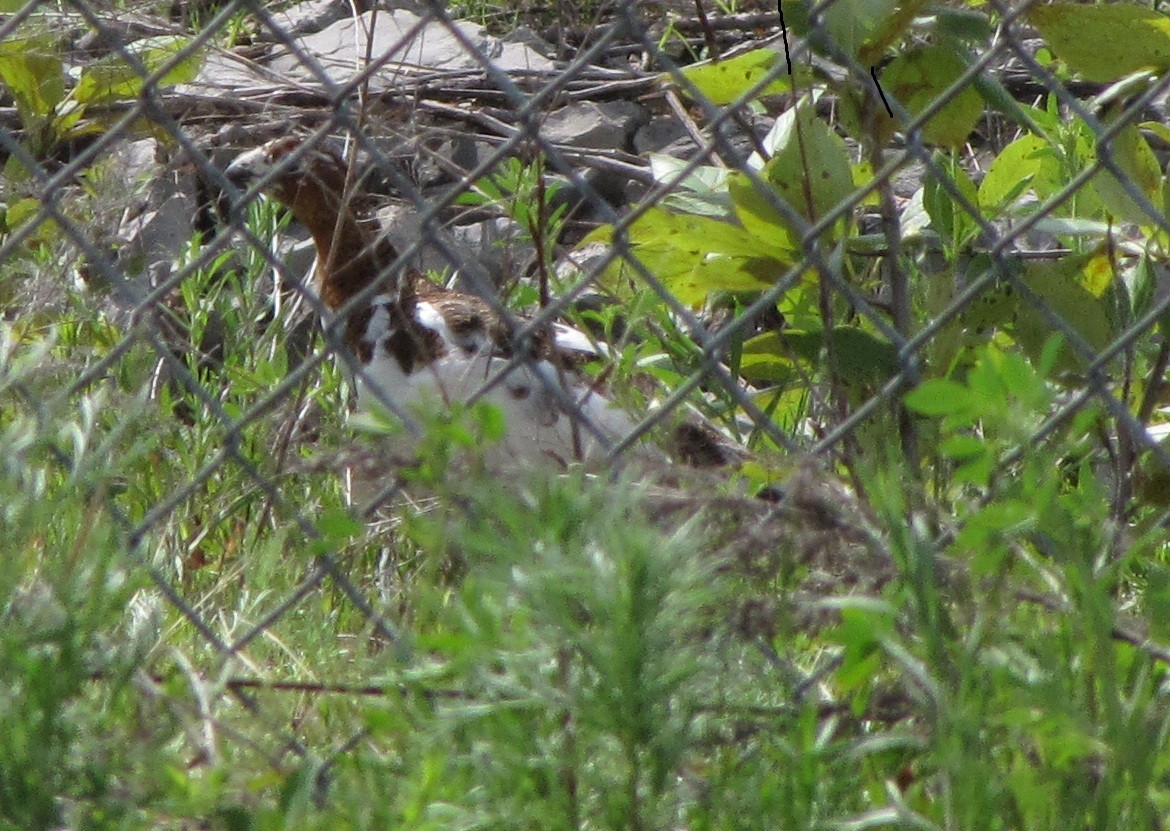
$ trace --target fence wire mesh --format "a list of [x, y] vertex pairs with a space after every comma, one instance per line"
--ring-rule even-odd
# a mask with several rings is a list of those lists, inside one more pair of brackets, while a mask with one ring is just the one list
[[[232, 742], [279, 765], [286, 754], [333, 761], [364, 740], [365, 730], [335, 735], [319, 711], [312, 729], [299, 723], [309, 695], [387, 694], [378, 662], [408, 665], [417, 658], [404, 634], [397, 577], [411, 566], [392, 532], [437, 497], [416, 485], [429, 457], [448, 460], [467, 434], [488, 446], [501, 427], [474, 403], [530, 396], [573, 433], [554, 466], [569, 467], [591, 445], [590, 470], [717, 461], [760, 491], [782, 458], [808, 457], [845, 478], [889, 453], [921, 465], [929, 405], [906, 406], [905, 396], [927, 381], [962, 377], [973, 350], [992, 344], [1052, 373], [1044, 408], [1020, 420], [1020, 451], [997, 459], [982, 479], [990, 490], [1022, 455], [1081, 417], [1097, 418], [1110, 448], [1117, 517], [1129, 510], [1136, 464], [1170, 465], [1159, 428], [1169, 350], [1158, 329], [1170, 306], [1162, 255], [1169, 230], [1163, 198], [1167, 74], [1134, 72], [1120, 84], [1085, 82], [1037, 31], [1039, 3], [901, 4], [891, 19], [842, 23], [862, 11], [845, 1], [738, 8], [621, 2], [562, 11], [544, 30], [473, 23], [439, 1], [383, 6], [177, 3], [170, 11], [69, 2], [9, 4], [0, 31], [0, 147], [5, 158], [2, 264], [5, 421], [55, 425], [50, 448], [60, 469], [119, 519], [131, 561], [151, 576], [128, 608], [128, 640], [165, 657], [135, 682], [185, 724], [215, 725], [186, 739], [201, 754]], [[390, 384], [349, 332], [379, 297], [401, 304], [408, 271], [476, 298], [473, 309], [498, 321], [500, 350], [452, 394], [430, 398], [457, 411], [451, 419], [418, 409], [415, 387]], [[344, 165], [343, 198], [321, 209], [379, 218], [394, 253], [337, 307], [313, 286], [336, 266], [299, 222], [290, 177], [309, 177], [322, 149]], [[289, 630], [309, 619], [334, 628], [337, 656], [328, 667], [305, 667]], [[291, 136], [294, 152], [245, 185], [228, 174], [244, 153]], [[548, 358], [547, 343], [566, 322], [585, 332], [581, 367]], [[386, 452], [386, 432], [409, 434], [420, 459]], [[288, 573], [256, 572], [254, 554], [279, 551]], [[962, 530], [943, 522], [933, 545], [939, 551]], [[377, 401], [355, 417], [357, 390]], [[504, 479], [523, 475], [506, 464], [492, 470]], [[218, 597], [235, 580], [233, 606]]]

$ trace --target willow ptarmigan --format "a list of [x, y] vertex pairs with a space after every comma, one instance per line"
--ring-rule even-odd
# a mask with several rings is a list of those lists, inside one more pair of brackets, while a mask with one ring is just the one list
[[[346, 307], [344, 342], [363, 367], [357, 381], [359, 408], [382, 397], [413, 416], [455, 402], [465, 402], [510, 363], [512, 354], [507, 327], [489, 304], [479, 298], [439, 286], [419, 274], [393, 270], [399, 254], [380, 231], [351, 207], [352, 194], [346, 192], [346, 164], [326, 147], [304, 145], [298, 138], [281, 138], [241, 155], [227, 167], [227, 177], [240, 186], [259, 182], [266, 193], [289, 209], [311, 234], [317, 250], [316, 271], [320, 298], [333, 313]], [[495, 462], [564, 466], [575, 461], [596, 461], [604, 456], [607, 443], [616, 442], [635, 426], [635, 420], [598, 391], [592, 381], [571, 368], [595, 348], [583, 334], [558, 323], [537, 345], [529, 361], [520, 361], [483, 396], [502, 410], [506, 428], [501, 443], [490, 450]], [[349, 301], [377, 280], [383, 287], [366, 302], [348, 309]], [[392, 449], [395, 456], [412, 454], [414, 441], [405, 431]], [[568, 413], [564, 401], [590, 423], [591, 430]]]

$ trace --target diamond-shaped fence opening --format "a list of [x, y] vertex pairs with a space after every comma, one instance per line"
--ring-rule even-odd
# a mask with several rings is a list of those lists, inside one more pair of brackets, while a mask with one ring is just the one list
[[[504, 28], [436, 2], [273, 6], [243, 1], [135, 8], [80, 3], [11, 5], [0, 27], [0, 150], [5, 160], [0, 289], [5, 307], [3, 389], [11, 473], [27, 485], [36, 469], [118, 527], [119, 569], [151, 578], [117, 594], [140, 696], [183, 728], [195, 764], [248, 753], [281, 770], [294, 757], [333, 760], [371, 737], [361, 725], [362, 697], [400, 693], [404, 668], [420, 666], [406, 576], [420, 570], [456, 586], [469, 566], [439, 540], [429, 553], [401, 540], [416, 518], [444, 510], [477, 515], [444, 477], [510, 483], [537, 471], [556, 477], [619, 475], [739, 501], [728, 549], [757, 564], [769, 559], [765, 515], [802, 510], [880, 563], [873, 578], [807, 587], [811, 595], [881, 590], [892, 563], [865, 518], [863, 473], [895, 457], [910, 470], [963, 468], [988, 500], [1026, 454], [1082, 419], [1110, 451], [1116, 520], [1124, 522], [1139, 465], [1170, 467], [1159, 439], [1166, 364], [1165, 176], [1167, 76], [1138, 55], [1129, 66], [1093, 52], [1070, 4], [782, 2], [739, 10], [623, 2]], [[939, 521], [927, 547], [940, 553], [964, 528]], [[1147, 19], [1093, 10], [1101, 32]], [[791, 458], [817, 471], [818, 486], [793, 485]], [[979, 401], [998, 393], [1008, 413], [995, 426]], [[13, 615], [36, 594], [35, 579], [7, 598]], [[968, 430], [940, 446], [938, 418]], [[117, 669], [96, 663], [91, 679], [110, 684]], [[992, 454], [975, 439], [1012, 436]]]

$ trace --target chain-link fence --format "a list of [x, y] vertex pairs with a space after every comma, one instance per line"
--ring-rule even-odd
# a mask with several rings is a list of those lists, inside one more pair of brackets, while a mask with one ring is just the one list
[[[368, 7], [182, 3], [164, 11], [77, 4], [9, 4], [0, 31], [5, 218], [0, 253], [6, 334], [6, 420], [41, 423], [60, 471], [118, 519], [134, 564], [152, 576], [126, 613], [135, 647], [168, 653], [190, 688], [178, 695], [159, 671], [139, 677], [144, 696], [183, 711], [180, 722], [215, 725], [216, 739], [188, 734], [189, 745], [213, 755], [216, 743], [258, 744], [252, 726], [266, 725], [258, 755], [338, 758], [366, 737], [364, 728], [337, 734], [314, 702], [387, 694], [378, 679], [353, 680], [344, 656], [388, 650], [404, 666], [416, 659], [403, 628], [403, 574], [414, 566], [394, 533], [445, 493], [434, 459], [457, 472], [485, 468], [502, 483], [528, 471], [639, 469], [645, 476], [696, 476], [701, 490], [734, 480], [771, 512], [792, 502], [791, 458], [851, 485], [800, 506], [820, 516], [863, 493], [862, 471], [895, 458], [917, 472], [981, 465], [968, 482], [992, 492], [1022, 458], [1081, 419], [1109, 452], [1094, 458], [1120, 527], [1133, 515], [1136, 494], [1170, 464], [1158, 440], [1167, 361], [1164, 184], [1166, 74], [1110, 63], [1109, 37], [1095, 53], [1062, 23], [1068, 7], [1028, 3], [837, 3], [747, 7], [624, 3], [528, 10], [523, 25], [433, 3]], [[936, 417], [971, 420], [970, 439], [988, 437], [977, 379], [1007, 354], [1040, 374], [999, 375], [1015, 442], [994, 459], [968, 444], [939, 448]], [[293, 630], [309, 624], [340, 632], [329, 666], [305, 672]], [[939, 521], [938, 551], [963, 530]]]

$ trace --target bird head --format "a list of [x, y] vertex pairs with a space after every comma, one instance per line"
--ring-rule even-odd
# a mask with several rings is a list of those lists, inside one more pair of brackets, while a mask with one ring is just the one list
[[296, 137], [286, 137], [274, 140], [240, 155], [225, 170], [226, 177], [236, 186], [242, 188], [258, 186], [261, 190], [298, 213], [298, 209], [311, 209], [328, 204], [336, 210], [346, 186], [346, 164], [338, 155], [320, 142], [309, 144]]
[[274, 140], [240, 155], [224, 171], [236, 187], [257, 188], [289, 209], [295, 218], [310, 231], [317, 249], [317, 274], [322, 301], [335, 310], [382, 274], [398, 258], [395, 249], [365, 218], [358, 199], [358, 183], [351, 179], [346, 162], [327, 145], [321, 142], [309, 143], [297, 136]]

